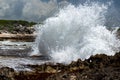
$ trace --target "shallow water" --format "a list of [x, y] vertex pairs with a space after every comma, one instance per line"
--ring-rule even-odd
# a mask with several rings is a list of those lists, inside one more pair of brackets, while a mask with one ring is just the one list
[[45, 56], [35, 56], [37, 57], [33, 56], [35, 57], [28, 56], [31, 51], [31, 46], [35, 43], [31, 42], [16, 42], [4, 41], [0, 41], [0, 67], [8, 67], [13, 68], [18, 71], [19, 70], [29, 70], [31, 69], [25, 66], [29, 64], [33, 65], [38, 64], [42, 64], [49, 61], [47, 57]]
[[5, 41], [0, 41], [0, 49], [23, 49], [30, 48], [33, 44], [33, 42], [17, 42]]

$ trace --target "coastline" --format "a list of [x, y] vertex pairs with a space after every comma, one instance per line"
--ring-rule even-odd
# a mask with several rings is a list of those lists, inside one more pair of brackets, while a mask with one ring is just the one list
[[[28, 68], [31, 70], [27, 71], [16, 71], [15, 69], [8, 66], [4, 66], [3, 67], [1, 63], [0, 66], [2, 66], [0, 69], [0, 80], [54, 80], [52, 79], [59, 80], [109, 80], [120, 79], [120, 53], [117, 53], [113, 56], [108, 56], [104, 54], [100, 54], [92, 56], [90, 58], [83, 61], [79, 59], [79, 60], [73, 62], [67, 65], [66, 64], [56, 63], [56, 64], [48, 62], [44, 64], [23, 64], [20, 63], [20, 66], [17, 68], [21, 67], [22, 66], [23, 70], [24, 68]], [[13, 30], [11, 32], [8, 30], [1, 30], [0, 35], [0, 41], [4, 41], [9, 40], [9, 41], [28, 42], [34, 42], [36, 35], [35, 30], [34, 32], [34, 27], [28, 27], [20, 25], [16, 25], [18, 26], [13, 26]], [[18, 50], [7, 50], [7, 51], [10, 55], [6, 55], [0, 56], [8, 60], [11, 58], [20, 58], [20, 61], [22, 61], [21, 57], [22, 58], [27, 58], [33, 61], [33, 59], [37, 60], [37, 61], [41, 58], [39, 57], [43, 58], [43, 62], [46, 58], [43, 56], [37, 56], [27, 57], [29, 56], [25, 54], [23, 54], [28, 52], [32, 49], [29, 48], [28, 49]], [[1, 54], [5, 53], [6, 52], [5, 50], [1, 50]], [[16, 65], [16, 60], [15, 63]], [[24, 46], [26, 46], [25, 44]], [[23, 62], [25, 62], [24, 60]], [[11, 66], [13, 66], [12, 64]], [[119, 37], [119, 34], [118, 35]]]
[[8, 67], [4, 67], [0, 68], [0, 79], [3, 80], [3, 79], [8, 80], [54, 80], [52, 79], [57, 80], [119, 80], [120, 78], [120, 53], [117, 53], [113, 56], [108, 56], [104, 54], [95, 55], [90, 57], [90, 58], [83, 61], [79, 59], [79, 60], [71, 62], [71, 63], [67, 65], [58, 63], [57, 64], [51, 63], [47, 63], [40, 65], [25, 65], [26, 67], [30, 67], [31, 69], [31, 71], [16, 71], [13, 69]]
[[35, 40], [36, 34], [32, 33], [34, 34], [23, 34], [19, 33], [15, 34], [9, 33], [1, 33], [0, 36], [0, 41], [8, 40], [13, 41], [22, 41], [33, 42]]

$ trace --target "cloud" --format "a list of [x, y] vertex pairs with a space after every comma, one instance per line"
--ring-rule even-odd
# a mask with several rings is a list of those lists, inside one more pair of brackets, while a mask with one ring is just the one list
[[34, 20], [38, 20], [36, 21], [40, 20], [43, 20], [47, 17], [51, 16], [54, 11], [58, 8], [57, 2], [54, 0], [52, 0], [48, 2], [43, 2], [39, 0], [29, 0], [29, 2], [27, 1], [28, 2], [24, 2], [26, 3], [23, 10], [23, 16], [25, 19]]
[[[22, 14], [23, 3], [19, 1], [13, 0], [10, 1], [6, 0], [2, 1], [4, 0], [0, 0], [0, 18], [8, 19], [6, 18], [11, 19], [18, 18], [18, 14], [20, 17]], [[22, 3], [22, 4], [21, 5], [21, 3]]]
[[[70, 3], [78, 5], [80, 2], [81, 4], [83, 3], [88, 0], [0, 0], [0, 19], [8, 19], [23, 20], [34, 21], [39, 22], [44, 20], [48, 17], [53, 16], [55, 12], [59, 10], [58, 8], [69, 4]], [[117, 13], [118, 11], [120, 6], [119, 5], [120, 1], [117, 0], [115, 3], [117, 8]], [[100, 1], [102, 0], [98, 0], [96, 1]], [[108, 1], [110, 0], [105, 0]]]
[[0, 18], [3, 19], [20, 19], [32, 21], [38, 21], [43, 20], [47, 17], [51, 16], [55, 11], [56, 10], [58, 9], [57, 0], [44, 1], [40, 0], [0, 0]]

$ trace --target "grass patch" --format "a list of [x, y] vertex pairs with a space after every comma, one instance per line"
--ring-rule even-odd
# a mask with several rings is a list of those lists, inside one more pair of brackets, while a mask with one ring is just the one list
[[0, 30], [5, 30], [10, 32], [14, 31], [15, 27], [19, 26], [20, 25], [27, 27], [30, 27], [36, 24], [35, 22], [30, 22], [22, 20], [0, 20]]

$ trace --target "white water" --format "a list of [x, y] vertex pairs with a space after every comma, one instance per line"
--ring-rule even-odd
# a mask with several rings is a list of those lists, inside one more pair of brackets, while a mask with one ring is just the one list
[[33, 42], [19, 42], [5, 41], [0, 41], [0, 49], [6, 50], [7, 49], [15, 50], [16, 49], [23, 50], [27, 48], [30, 48], [33, 44]]
[[97, 3], [93, 3], [89, 4], [85, 3], [84, 5], [80, 5], [77, 7], [76, 7], [73, 5], [69, 5], [63, 9], [61, 9], [59, 13], [57, 15], [46, 20], [44, 25], [37, 25], [38, 27], [38, 35], [36, 39], [35, 44], [33, 47], [33, 51], [34, 50], [31, 55], [44, 55], [44, 54], [52, 57], [52, 59], [54, 62], [65, 63], [70, 63], [71, 61], [75, 61], [80, 58], [83, 60], [90, 57], [92, 55], [99, 54], [103, 53], [109, 55], [113, 55], [117, 52], [119, 51], [120, 43], [120, 42], [116, 37], [115, 32], [117, 31], [110, 31], [106, 29], [105, 22], [106, 21], [105, 17], [108, 7], [108, 5], [101, 4]]

